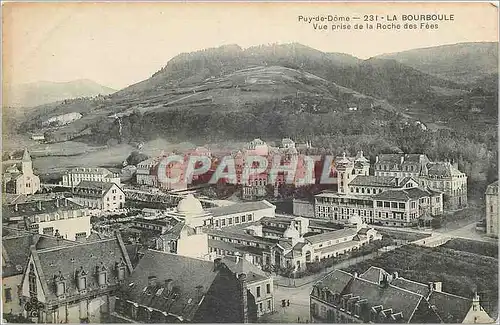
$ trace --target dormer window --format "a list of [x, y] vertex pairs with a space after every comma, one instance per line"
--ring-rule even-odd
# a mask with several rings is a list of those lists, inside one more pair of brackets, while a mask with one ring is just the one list
[[66, 285], [64, 276], [63, 276], [61, 271], [60, 270], [58, 274], [54, 276], [54, 280], [56, 288], [56, 293], [57, 297], [61, 297], [64, 296], [66, 289]]
[[115, 267], [117, 275], [117, 277], [119, 281], [123, 281], [125, 277], [126, 264], [125, 263], [121, 257], [120, 260], [120, 261], [116, 263]]
[[82, 291], [86, 290], [87, 286], [87, 272], [83, 269], [83, 265], [80, 269], [76, 271], [75, 276], [77, 283], [77, 287], [79, 291]]
[[104, 264], [101, 261], [101, 265], [97, 266], [96, 268], [96, 272], [98, 279], [98, 283], [100, 287], [103, 287], [107, 285], [107, 271], [108, 271]]
[[30, 268], [28, 276], [29, 289], [30, 297], [35, 297], [37, 296], [37, 292], [36, 275], [34, 270], [34, 266], [31, 262], [30, 267]]

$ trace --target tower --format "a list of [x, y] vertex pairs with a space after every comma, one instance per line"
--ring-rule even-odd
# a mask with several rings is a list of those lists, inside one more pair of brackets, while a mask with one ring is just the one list
[[32, 160], [30, 155], [29, 154], [27, 149], [25, 149], [23, 154], [22, 163], [21, 161], [22, 169], [22, 173], [26, 175], [30, 175], [33, 173], [32, 164]]
[[369, 175], [370, 161], [363, 155], [363, 151], [359, 151], [354, 162], [354, 174], [357, 175]]
[[354, 164], [346, 157], [346, 153], [344, 152], [342, 157], [336, 164], [337, 175], [338, 191], [339, 193], [344, 194], [348, 193], [348, 185], [354, 177], [352, 174], [354, 166]]

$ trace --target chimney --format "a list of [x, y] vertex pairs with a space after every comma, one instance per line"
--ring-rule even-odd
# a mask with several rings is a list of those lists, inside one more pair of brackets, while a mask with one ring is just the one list
[[154, 276], [148, 276], [148, 286], [152, 286], [156, 285], [156, 283], [157, 277], [153, 275]]
[[378, 163], [379, 161], [379, 156], [377, 155], [375, 159], [375, 163]]
[[16, 203], [14, 207], [14, 211], [16, 211], [17, 213], [18, 209], [18, 204]]
[[167, 291], [167, 293], [170, 293], [172, 291], [173, 287], [173, 279], [168, 279], [166, 280], [165, 281], [165, 288]]
[[475, 295], [474, 293], [474, 298], [472, 300], [472, 305], [473, 311], [480, 311], [481, 309], [480, 302], [480, 298], [476, 291]]
[[60, 206], [59, 202], [59, 198], [56, 198], [56, 207], [59, 208]]
[[37, 201], [37, 207], [40, 212], [42, 209], [42, 202], [41, 201]]
[[68, 205], [68, 201], [65, 197], [64, 200], [64, 204], [66, 208]]
[[353, 273], [354, 278], [358, 278], [358, 273], [356, 272]]
[[241, 317], [240, 319], [241, 323], [247, 323], [249, 322], [248, 315], [248, 296], [247, 298], [248, 292], [247, 286], [246, 275], [244, 274], [239, 274], [238, 277], [240, 289], [241, 297], [241, 304], [240, 308], [241, 312]]
[[218, 271], [218, 270], [220, 267], [222, 263], [221, 260], [221, 258], [217, 258], [215, 259], [214, 260], [214, 271]]
[[399, 277], [399, 276], [398, 272], [393, 272], [393, 279], [398, 279]]
[[404, 156], [401, 156], [400, 159], [400, 164], [403, 164], [404, 160]]

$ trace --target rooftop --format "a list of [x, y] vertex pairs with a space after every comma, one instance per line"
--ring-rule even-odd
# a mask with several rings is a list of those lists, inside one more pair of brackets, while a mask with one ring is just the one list
[[275, 206], [265, 200], [254, 202], [236, 203], [232, 205], [211, 208], [207, 209], [214, 217], [225, 216], [233, 214], [243, 213], [250, 212], [258, 210], [267, 209], [271, 209], [269, 208], [275, 209]]
[[68, 199], [64, 198], [65, 199], [55, 199], [40, 201], [34, 201], [25, 203], [6, 205], [2, 206], [2, 210], [3, 220], [8, 220], [12, 218], [19, 217], [26, 217], [38, 215], [43, 214], [48, 214], [61, 211], [70, 211], [75, 210], [84, 209], [84, 207]]

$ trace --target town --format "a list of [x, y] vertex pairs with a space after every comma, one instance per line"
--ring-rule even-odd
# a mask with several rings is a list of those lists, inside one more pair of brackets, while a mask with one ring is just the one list
[[39, 2], [27, 5], [16, 0], [2, 3], [2, 126], [2, 291], [2, 324], [254, 323], [271, 324], [346, 323], [499, 324], [498, 59], [498, 4], [475, 2], [419, 4], [393, 2], [251, 3], [129, 3]]
[[[5, 320], [57, 323], [104, 322], [406, 322], [490, 323], [496, 315], [496, 292], [477, 289], [463, 296], [447, 291], [448, 278], [430, 279], [396, 263], [380, 267], [380, 260], [403, 254], [421, 255], [430, 254], [438, 247], [483, 244], [495, 245], [494, 237], [498, 237], [498, 182], [490, 184], [485, 194], [486, 214], [480, 218], [465, 219], [456, 227], [446, 228], [447, 218], [468, 211], [467, 176], [451, 161], [432, 161], [423, 153], [380, 154], [371, 162], [361, 151], [352, 156], [344, 152], [329, 160], [315, 157], [316, 165], [308, 172], [303, 162], [314, 147], [311, 142], [298, 143], [286, 137], [276, 147], [256, 138], [238, 151], [213, 153], [207, 146], [174, 154], [185, 158], [175, 163], [164, 163], [174, 152], [151, 158], [134, 151], [130, 156], [141, 158], [114, 171], [97, 166], [72, 168], [63, 173], [60, 179], [45, 181], [35, 173], [32, 157], [27, 149], [10, 161], [3, 178], [3, 307]], [[210, 166], [190, 175], [191, 183], [184, 176], [187, 162], [194, 161], [194, 156], [210, 162]], [[235, 160], [235, 174], [226, 173], [214, 183], [210, 181], [217, 168], [229, 157]], [[279, 160], [297, 167], [276, 172], [272, 163], [261, 169], [254, 165], [256, 155], [264, 161]]]

